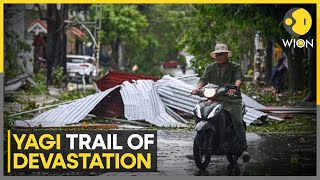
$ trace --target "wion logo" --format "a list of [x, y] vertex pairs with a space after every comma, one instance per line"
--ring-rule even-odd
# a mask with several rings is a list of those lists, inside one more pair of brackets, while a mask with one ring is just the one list
[[[302, 8], [291, 8], [285, 15], [283, 21], [284, 26], [287, 32], [294, 36], [300, 36], [306, 34], [310, 29], [312, 25], [312, 20], [311, 16], [308, 11]], [[310, 40], [306, 39], [286, 39], [282, 39], [282, 41], [284, 45], [284, 47], [296, 47], [300, 48], [307, 47], [305, 48], [312, 47], [313, 47], [313, 39]]]

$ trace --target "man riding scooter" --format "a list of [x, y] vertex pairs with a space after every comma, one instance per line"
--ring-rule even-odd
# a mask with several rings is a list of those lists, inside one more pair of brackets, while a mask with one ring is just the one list
[[[200, 79], [198, 83], [196, 88], [192, 90], [192, 94], [197, 94], [199, 90], [209, 83], [215, 84], [219, 86], [224, 86], [228, 84], [234, 84], [237, 88], [237, 90], [233, 89], [229, 89], [226, 94], [229, 95], [223, 98], [224, 105], [224, 109], [229, 112], [231, 117], [235, 132], [236, 139], [241, 147], [240, 152], [242, 152], [241, 156], [244, 162], [249, 162], [250, 156], [247, 150], [247, 143], [246, 138], [245, 129], [242, 122], [242, 99], [240, 91], [240, 87], [244, 78], [240, 66], [228, 60], [232, 57], [232, 52], [228, 50], [227, 44], [217, 44], [215, 47], [215, 51], [211, 52], [210, 55], [215, 61], [215, 63], [212, 63], [207, 66], [202, 77]], [[235, 95], [237, 91], [239, 95]]]

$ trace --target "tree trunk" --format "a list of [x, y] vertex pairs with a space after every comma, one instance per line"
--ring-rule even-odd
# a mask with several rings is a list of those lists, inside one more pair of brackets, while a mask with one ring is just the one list
[[61, 37], [62, 37], [61, 42], [61, 55], [60, 53], [61, 60], [61, 67], [63, 67], [64, 73], [64, 75], [67, 74], [67, 65], [66, 67], [67, 62], [66, 58], [67, 50], [67, 37], [65, 29], [66, 25], [64, 22], [64, 21], [68, 19], [68, 6], [67, 4], [63, 4], [61, 8], [61, 15], [62, 13], [61, 20], [61, 24], [62, 28], [60, 29]]
[[266, 59], [265, 80], [268, 85], [271, 79], [272, 71], [273, 52], [273, 42], [270, 40], [267, 41], [266, 54]]
[[118, 38], [115, 39], [117, 40], [113, 43], [112, 48], [111, 61], [110, 65], [112, 69], [118, 69], [119, 67], [118, 61], [119, 57], [119, 47], [120, 39]]
[[289, 48], [284, 47], [283, 43], [282, 43], [281, 39], [277, 39], [278, 44], [279, 44], [285, 53], [287, 57], [288, 67], [288, 77], [289, 83], [288, 81], [289, 87], [289, 89], [294, 91], [297, 90], [301, 90], [303, 89], [304, 81], [303, 62], [303, 49], [298, 47], [294, 48], [293, 47]]
[[53, 79], [52, 74], [55, 63], [55, 56], [57, 40], [56, 36], [56, 32], [58, 25], [56, 20], [58, 15], [57, 9], [55, 4], [48, 4], [47, 7], [46, 22], [47, 20], [47, 36], [46, 51], [47, 71], [47, 83], [46, 81], [47, 86], [49, 86], [53, 84]]
[[123, 61], [123, 47], [121, 42], [119, 42], [118, 47], [118, 69], [120, 70], [124, 70]]
[[303, 66], [304, 68], [303, 61], [304, 56], [303, 49], [304, 48], [294, 48], [294, 54], [293, 63], [295, 68], [294, 68], [292, 73], [291, 76], [293, 76], [292, 89], [295, 90], [303, 90], [304, 88], [304, 71]]
[[65, 25], [64, 20], [66, 20], [68, 15], [68, 5], [61, 5], [61, 9], [59, 13], [57, 6], [56, 4], [48, 4], [47, 7], [47, 12], [46, 19], [48, 28], [47, 35], [47, 49], [46, 53], [47, 67], [47, 86], [53, 85], [53, 81], [54, 77], [52, 76], [54, 69], [56, 69], [59, 65], [59, 67], [63, 67], [65, 75], [67, 70], [66, 67], [66, 40]]
[[300, 48], [295, 48], [293, 49], [294, 53], [292, 54], [291, 52], [285, 51], [286, 55], [287, 55], [288, 65], [288, 73], [289, 85], [289, 89], [294, 90], [302, 90], [303, 88], [304, 77], [303, 66], [302, 59], [303, 61], [303, 50]]

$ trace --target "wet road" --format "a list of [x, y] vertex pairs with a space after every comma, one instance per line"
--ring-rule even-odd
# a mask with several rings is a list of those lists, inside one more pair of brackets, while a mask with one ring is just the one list
[[212, 156], [210, 164], [205, 171], [201, 171], [196, 167], [192, 158], [192, 148], [195, 132], [191, 131], [184, 132], [174, 131], [158, 131], [158, 172], [154, 173], [107, 173], [102, 175], [159, 175], [165, 176], [176, 175], [199, 176], [215, 176], [238, 175], [262, 176], [269, 175], [282, 175], [291, 176], [302, 175], [306, 176], [311, 175], [316, 175], [316, 135], [308, 135], [273, 134], [261, 134], [247, 133], [248, 149], [251, 155], [251, 159], [249, 163], [243, 163], [239, 158], [238, 165], [231, 167], [225, 157], [226, 156]]

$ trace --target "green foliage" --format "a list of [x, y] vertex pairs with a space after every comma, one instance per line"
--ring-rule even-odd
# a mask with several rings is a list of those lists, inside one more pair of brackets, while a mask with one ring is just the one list
[[89, 90], [84, 92], [82, 91], [64, 91], [60, 94], [59, 98], [59, 102], [63, 102], [77, 99], [85, 97], [89, 95], [91, 95], [97, 92], [94, 90]]
[[177, 58], [179, 50], [177, 45], [179, 38], [182, 33], [187, 27], [189, 21], [190, 21], [189, 17], [190, 11], [187, 5], [165, 4], [158, 4], [150, 7], [143, 12], [147, 17], [149, 24], [146, 34], [152, 34], [154, 39], [157, 41], [158, 46], [156, 50], [156, 58], [162, 61], [174, 60]]
[[64, 68], [62, 67], [58, 67], [54, 69], [53, 72], [53, 85], [57, 87], [62, 87], [62, 85], [64, 81], [67, 77], [68, 76], [64, 74]]
[[[132, 40], [140, 37], [139, 31], [147, 26], [147, 22], [145, 17], [141, 15], [137, 9], [137, 5], [123, 5], [107, 4], [103, 4], [102, 7], [102, 28], [105, 33], [102, 41], [106, 41], [112, 44], [118, 38], [119, 38], [125, 41], [128, 40]], [[94, 10], [95, 6], [91, 6], [91, 10]]]
[[40, 70], [36, 77], [36, 75], [34, 74], [32, 74], [32, 78], [37, 84], [37, 86], [35, 86], [29, 83], [26, 84], [26, 86], [23, 86], [22, 89], [25, 93], [27, 95], [43, 95], [47, 94], [48, 90], [47, 92], [46, 80], [46, 76], [43, 74], [43, 70]]
[[241, 87], [242, 92], [250, 97], [254, 97], [255, 100], [264, 105], [271, 106], [286, 106], [295, 105], [302, 102], [305, 97], [306, 97], [308, 93], [307, 90], [297, 91], [292, 92], [290, 91], [284, 92], [283, 96], [279, 98], [283, 101], [277, 102], [276, 99], [275, 95], [270, 88], [258, 87], [252, 85], [251, 83], [247, 82], [248, 83], [244, 83]]
[[[124, 47], [124, 63], [126, 71], [130, 71], [132, 66], [136, 64], [138, 67], [137, 73], [148, 74], [148, 75], [161, 76], [160, 61], [176, 60], [179, 50], [177, 45], [179, 36], [184, 30], [188, 20], [188, 10], [187, 5], [160, 4], [148, 5], [141, 4], [137, 5], [116, 4], [104, 4], [102, 7], [102, 29], [103, 33], [102, 40], [102, 44], [110, 44], [113, 49], [113, 54], [119, 53], [115, 50], [118, 42]], [[95, 14], [95, 6], [92, 6], [90, 10], [91, 17], [93, 18]]]
[[147, 128], [147, 129], [152, 130], [161, 130], [176, 131], [184, 132], [189, 131], [194, 131], [195, 127], [195, 126], [194, 122], [193, 124], [188, 124], [187, 127], [168, 127], [152, 126]]
[[3, 125], [4, 129], [4, 133], [5, 132], [10, 129], [11, 129], [14, 122], [14, 119], [8, 115], [10, 114], [6, 112], [4, 112], [3, 115], [4, 121]]
[[285, 120], [282, 122], [271, 120], [268, 121], [267, 124], [260, 126], [253, 125], [249, 126], [248, 131], [248, 132], [263, 133], [271, 133], [269, 132], [276, 133], [316, 133], [316, 124], [315, 117], [311, 116], [301, 115], [296, 115], [294, 118]]
[[303, 65], [304, 79], [303, 77], [304, 81], [304, 87], [308, 87], [310, 85], [308, 84], [310, 80], [310, 61], [308, 59], [304, 59], [303, 61]]
[[5, 60], [4, 69], [6, 77], [6, 78], [11, 79], [22, 73], [23, 73], [23, 67], [18, 63], [17, 62], [18, 59], [22, 59], [27, 60], [20, 54], [22, 53], [31, 51], [31, 47], [25, 42], [20, 39], [19, 35], [12, 30], [12, 17], [14, 16], [15, 12], [9, 11], [5, 11], [5, 22], [4, 43], [4, 62]]
[[186, 60], [185, 56], [179, 55], [178, 54], [177, 61], [179, 64], [186, 64]]
[[232, 61], [237, 61], [241, 60], [241, 54], [247, 54], [249, 58], [252, 58], [253, 50], [253, 40], [255, 32], [260, 31], [262, 35], [273, 40], [288, 37], [288, 33], [285, 32], [284, 28], [279, 28], [282, 24], [282, 19], [285, 12], [292, 7], [289, 5], [254, 5], [250, 4], [242, 5], [214, 4], [216, 5], [203, 4], [194, 6], [195, 10], [192, 15], [191, 21], [189, 23], [189, 28], [185, 31], [184, 36], [180, 38], [180, 48], [188, 47], [188, 52], [194, 55], [196, 60], [192, 65], [193, 67], [197, 69], [198, 73], [202, 74], [206, 65], [212, 61], [209, 55], [210, 52], [214, 50], [214, 45], [217, 43], [226, 43], [234, 54]]
[[[125, 50], [124, 57], [126, 66], [131, 67], [132, 61], [137, 55], [142, 53], [147, 44], [147, 42], [144, 36], [143, 31], [148, 25], [146, 17], [139, 12], [136, 5], [114, 4], [102, 4], [102, 38], [101, 40], [102, 44], [107, 44], [111, 45], [113, 49], [112, 54], [117, 54], [118, 53], [116, 49], [119, 44], [121, 43]], [[90, 13], [93, 20], [95, 16], [95, 6], [91, 6]]]

